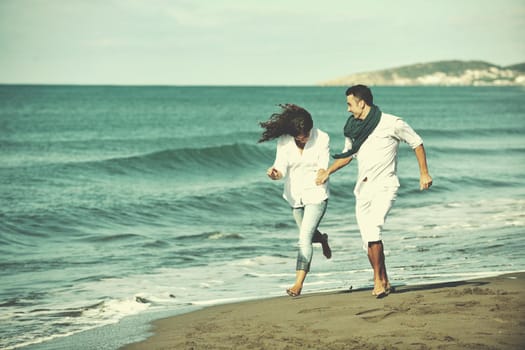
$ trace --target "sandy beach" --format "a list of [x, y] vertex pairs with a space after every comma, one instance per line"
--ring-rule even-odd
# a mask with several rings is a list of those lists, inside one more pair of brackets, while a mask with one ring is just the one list
[[156, 349], [375, 349], [523, 349], [525, 345], [525, 273], [515, 273], [495, 277], [472, 280], [413, 286], [399, 286], [394, 293], [382, 299], [373, 298], [369, 289], [311, 294], [306, 293], [296, 298], [286, 296], [262, 300], [215, 306], [191, 313], [155, 321], [153, 327], [154, 335], [142, 342], [125, 346], [122, 350]]

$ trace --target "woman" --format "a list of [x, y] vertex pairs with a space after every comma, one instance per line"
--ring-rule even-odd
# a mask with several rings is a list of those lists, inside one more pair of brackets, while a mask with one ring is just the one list
[[318, 230], [318, 226], [326, 210], [329, 193], [327, 183], [316, 185], [316, 178], [319, 171], [327, 168], [329, 161], [329, 137], [325, 132], [313, 127], [313, 122], [310, 114], [305, 109], [293, 104], [280, 105], [282, 111], [272, 115], [268, 121], [259, 123], [265, 129], [259, 142], [263, 142], [278, 138], [275, 163], [267, 170], [267, 175], [273, 180], [285, 179], [283, 197], [291, 206], [294, 218], [299, 229], [299, 249], [296, 268], [296, 280], [294, 285], [286, 290], [287, 294], [294, 297], [300, 295], [306, 275], [309, 271], [313, 252], [312, 242], [322, 243], [323, 253], [327, 258], [331, 258], [331, 252], [328, 242], [328, 234], [321, 234]]

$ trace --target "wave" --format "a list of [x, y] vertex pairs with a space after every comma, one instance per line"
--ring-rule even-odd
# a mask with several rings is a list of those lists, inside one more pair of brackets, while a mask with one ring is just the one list
[[260, 164], [259, 159], [270, 159], [274, 155], [262, 147], [244, 144], [231, 144], [202, 148], [194, 148], [172, 149], [155, 152], [147, 154], [123, 158], [111, 159], [95, 164], [107, 169], [118, 171], [132, 169], [151, 172], [156, 169], [196, 170], [201, 171], [204, 169], [227, 169], [233, 167], [238, 168], [246, 166], [248, 164]]
[[[7, 216], [0, 225], [1, 230], [0, 241], [6, 246], [23, 247], [47, 240], [51, 237], [56, 240], [73, 238], [77, 241], [94, 244], [117, 245], [129, 247], [148, 246], [161, 248], [171, 244], [151, 233], [169, 231], [173, 226], [183, 230], [187, 228], [216, 224], [220, 227], [226, 219], [230, 227], [242, 226], [246, 224], [267, 225], [266, 220], [286, 211], [287, 204], [281, 196], [283, 184], [270, 181], [262, 173], [259, 179], [249, 179], [244, 182], [207, 187], [203, 184], [187, 190], [174, 188], [158, 196], [154, 194], [144, 197], [141, 192], [136, 194], [130, 193], [122, 199], [97, 202], [90, 206], [84, 206], [81, 200], [66, 197], [62, 200], [69, 201], [67, 211], [61, 206], [32, 214], [20, 213]], [[426, 202], [442, 201], [449, 198], [459, 191], [477, 192], [481, 189], [506, 189], [521, 188], [522, 182], [513, 178], [493, 178], [488, 174], [484, 175], [458, 176], [435, 173], [432, 191], [422, 193], [419, 189], [419, 178], [413, 175], [400, 177], [401, 185], [398, 195], [403, 198], [396, 206], [419, 206], [422, 200]], [[332, 211], [343, 202], [353, 209], [355, 179], [349, 175], [341, 178], [334, 177], [330, 185]], [[242, 240], [243, 236], [234, 231], [218, 231], [204, 226], [199, 233], [190, 228], [191, 234], [178, 236], [179, 241], [195, 240], [216, 240], [221, 241]], [[34, 226], [35, 214], [40, 218], [41, 224]]]
[[[83, 306], [58, 308], [54, 305], [50, 307], [43, 305], [38, 308], [28, 308], [22, 301], [14, 299], [0, 306], [6, 309], [4, 315], [0, 319], [13, 329], [21, 323], [28, 324], [31, 319], [33, 324], [26, 328], [24, 332], [7, 330], [4, 334], [7, 338], [0, 340], [0, 347], [10, 349], [28, 346], [75, 334], [90, 329], [118, 322], [122, 318], [142, 312], [150, 308], [151, 301], [139, 295], [125, 298], [111, 298]], [[16, 308], [17, 311], [10, 311]], [[18, 321], [17, 325], [14, 320]]]
[[242, 235], [237, 233], [226, 233], [218, 231], [214, 231], [212, 232], [207, 232], [195, 235], [182, 235], [176, 238], [179, 241], [184, 241], [189, 240], [189, 241], [205, 239], [214, 240], [241, 240], [245, 238]]
[[504, 148], [496, 147], [492, 148], [484, 147], [459, 147], [455, 146], [447, 147], [437, 146], [433, 146], [427, 149], [427, 153], [438, 156], [448, 156], [452, 154], [456, 154], [462, 157], [466, 155], [476, 155], [485, 157], [490, 156], [507, 155], [505, 156], [514, 155], [525, 155], [525, 147], [510, 147]]
[[148, 174], [152, 175], [164, 172], [183, 171], [187, 174], [201, 174], [208, 175], [214, 171], [227, 171], [243, 169], [247, 166], [265, 164], [273, 161], [274, 151], [269, 147], [237, 143], [200, 148], [195, 147], [168, 149], [152, 152], [122, 157], [108, 158], [99, 160], [77, 161], [68, 160], [64, 161], [58, 160], [54, 163], [26, 165], [19, 167], [32, 168], [38, 168], [40, 172], [46, 169], [51, 172], [60, 174], [64, 171], [89, 171], [97, 174], [102, 173], [110, 175], [125, 175]]
[[483, 139], [492, 138], [496, 138], [504, 136], [520, 136], [525, 134], [525, 128], [514, 128], [509, 127], [505, 128], [479, 128], [457, 129], [418, 129], [417, 131], [423, 138], [428, 137], [437, 138], [445, 140], [472, 139], [477, 139], [481, 137]]
[[[179, 232], [194, 232], [194, 227], [199, 227], [209, 222], [216, 222], [222, 226], [225, 217], [232, 224], [243, 222], [257, 213], [256, 220], [264, 220], [264, 215], [273, 212], [276, 205], [285, 205], [281, 195], [282, 185], [269, 181], [262, 171], [261, 178], [244, 183], [237, 183], [208, 187], [199, 184], [193, 189], [169, 188], [160, 195], [154, 194], [144, 196], [142, 192], [134, 193], [130, 192], [120, 198], [115, 198], [117, 191], [109, 193], [109, 198], [100, 200], [96, 196], [91, 204], [80, 198], [75, 198], [65, 195], [61, 199], [62, 203], [52, 208], [33, 208], [29, 214], [21, 210], [5, 216], [0, 225], [0, 243], [4, 244], [2, 250], [13, 251], [14, 247], [24, 248], [33, 247], [48, 241], [74, 240], [74, 244], [90, 244], [127, 247], [152, 247], [163, 248], [171, 244], [156, 234], [160, 232], [171, 232], [175, 226]], [[201, 239], [218, 241], [242, 240], [243, 236], [236, 231], [230, 232], [204, 228]], [[54, 263], [43, 261], [39, 264], [28, 264], [28, 269], [51, 268]], [[38, 217], [40, 224], [35, 226], [34, 218]]]

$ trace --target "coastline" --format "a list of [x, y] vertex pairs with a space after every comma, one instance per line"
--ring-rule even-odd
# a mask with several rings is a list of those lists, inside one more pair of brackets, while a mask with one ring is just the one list
[[143, 341], [122, 346], [121, 350], [162, 349], [372, 349], [378, 348], [402, 349], [521, 349], [525, 341], [525, 271], [497, 276], [461, 281], [397, 287], [396, 292], [383, 299], [372, 298], [370, 289], [304, 294], [296, 298], [282, 297], [213, 306], [189, 313], [153, 321], [153, 335]]

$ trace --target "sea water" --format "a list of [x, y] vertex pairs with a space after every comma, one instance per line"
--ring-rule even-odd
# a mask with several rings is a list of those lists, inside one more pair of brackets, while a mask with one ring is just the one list
[[[148, 87], [74, 86], [0, 86], [0, 349], [27, 347], [117, 322], [125, 323], [129, 315], [175, 314], [214, 304], [284, 295], [294, 280], [297, 232], [290, 208], [282, 198], [282, 183], [269, 180], [264, 173], [275, 157], [275, 142], [257, 143], [262, 130], [258, 123], [279, 110], [279, 103], [296, 103], [311, 112], [315, 125], [330, 134], [331, 153], [338, 153], [343, 145], [342, 129], [347, 118], [345, 88], [335, 87]], [[525, 89], [521, 87], [375, 87], [375, 102], [383, 111], [403, 117], [423, 138], [434, 183], [430, 191], [419, 192], [419, 171], [413, 151], [405, 144], [400, 145], [398, 170], [401, 183], [398, 198], [388, 218], [384, 233], [387, 267], [393, 285], [448, 281], [525, 270]], [[328, 234], [334, 257], [325, 260], [319, 245], [315, 245], [311, 272], [307, 278], [303, 293], [372, 287], [372, 273], [355, 223], [353, 189], [357, 170], [354, 162], [331, 177], [328, 211], [319, 228]], [[101, 344], [80, 343], [75, 348], [102, 348]], [[126, 342], [122, 339], [107, 346], [112, 349]]]

